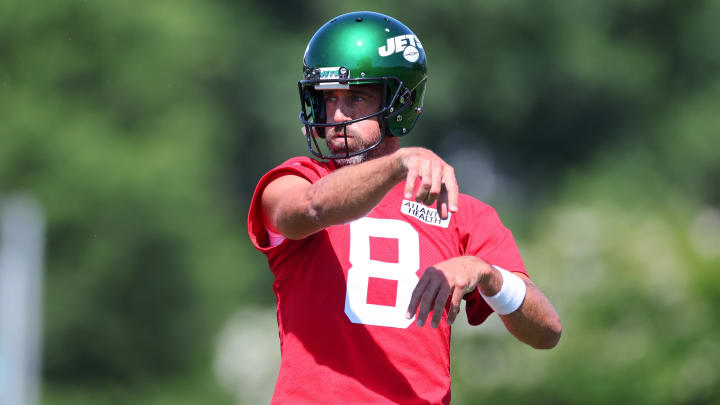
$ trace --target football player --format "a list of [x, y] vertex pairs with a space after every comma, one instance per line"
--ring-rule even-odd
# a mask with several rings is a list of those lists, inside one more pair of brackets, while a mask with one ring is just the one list
[[[354, 403], [447, 404], [450, 400], [450, 331], [464, 298], [470, 324], [480, 324], [493, 312], [497, 312], [509, 331], [520, 340], [536, 348], [554, 348], [562, 331], [557, 311], [529, 279], [511, 232], [505, 228], [492, 207], [459, 192], [453, 168], [427, 148], [400, 148], [398, 140], [412, 131], [422, 111], [427, 78], [425, 47], [415, 34], [398, 20], [374, 12], [356, 12], [335, 17], [320, 28], [310, 40], [303, 58], [303, 78], [299, 82], [302, 121], [309, 151], [318, 158], [294, 157], [270, 171], [258, 182], [250, 207], [247, 229], [254, 246], [266, 255], [273, 274], [281, 348], [281, 364], [272, 403], [312, 404], [327, 403]], [[493, 365], [477, 365], [490, 373]]]

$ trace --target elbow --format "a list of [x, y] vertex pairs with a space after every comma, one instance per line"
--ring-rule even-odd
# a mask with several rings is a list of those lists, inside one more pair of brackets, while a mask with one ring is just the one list
[[558, 318], [548, 325], [544, 329], [543, 333], [538, 336], [538, 339], [529, 344], [535, 349], [540, 349], [547, 350], [552, 349], [557, 346], [560, 340], [562, 333], [562, 326]]
[[309, 192], [306, 197], [304, 213], [305, 219], [315, 228], [320, 229], [335, 225], [344, 224], [363, 217], [371, 211], [361, 212], [348, 201], [329, 200], [315, 193]]
[[323, 219], [326, 215], [326, 203], [320, 195], [311, 187], [303, 197], [304, 214], [307, 221], [315, 225], [322, 226]]
[[333, 224], [328, 222], [328, 214], [322, 203], [318, 201], [310, 196], [306, 196], [302, 204], [303, 206], [295, 216], [291, 216], [278, 221], [285, 224], [282, 234], [287, 238], [293, 240], [301, 240]]
[[306, 220], [311, 224], [318, 227], [325, 227], [323, 219], [326, 217], [326, 213], [325, 213], [323, 208], [323, 204], [319, 202], [314, 199], [309, 199], [306, 204], [305, 215]]
[[320, 217], [319, 211], [313, 207], [310, 201], [305, 201], [304, 206], [294, 211], [290, 210], [286, 211], [280, 211], [279, 215], [273, 221], [275, 227], [279, 233], [286, 238], [292, 240], [301, 240], [318, 231], [318, 224]]

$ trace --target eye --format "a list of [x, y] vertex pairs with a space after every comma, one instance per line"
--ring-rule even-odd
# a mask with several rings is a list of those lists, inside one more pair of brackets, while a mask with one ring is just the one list
[[353, 95], [352, 97], [352, 101], [355, 102], [361, 102], [365, 101], [365, 97], [360, 95]]
[[328, 95], [324, 96], [324, 101], [327, 103], [333, 103], [337, 102], [337, 97], [333, 95]]

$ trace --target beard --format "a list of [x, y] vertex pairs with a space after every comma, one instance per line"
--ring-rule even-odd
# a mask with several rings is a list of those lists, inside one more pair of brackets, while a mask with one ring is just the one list
[[333, 159], [337, 167], [342, 167], [361, 163], [367, 160], [367, 152], [362, 154], [361, 154], [347, 158]]
[[[339, 127], [333, 127], [328, 133], [326, 139], [327, 146], [333, 154], [338, 155], [343, 154], [347, 152], [352, 153], [366, 148], [376, 143], [381, 135], [376, 136], [372, 141], [368, 142], [352, 127], [346, 127], [344, 131]], [[377, 147], [363, 153], [347, 158], [333, 159], [336, 166], [341, 167], [361, 163], [377, 157], [381, 155], [380, 151], [382, 144]], [[344, 141], [344, 134], [347, 134], [348, 139], [347, 150]], [[343, 140], [338, 147], [332, 143], [336, 140]]]

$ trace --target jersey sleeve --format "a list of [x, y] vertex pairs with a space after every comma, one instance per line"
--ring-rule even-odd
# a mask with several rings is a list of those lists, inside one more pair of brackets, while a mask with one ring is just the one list
[[287, 240], [275, 246], [271, 245], [267, 231], [263, 220], [261, 198], [265, 187], [277, 178], [287, 175], [293, 175], [301, 177], [313, 183], [330, 173], [330, 168], [319, 162], [307, 157], [297, 157], [288, 160], [270, 171], [260, 179], [254, 191], [249, 210], [247, 223], [249, 236], [255, 248], [266, 254], [280, 246], [284, 245]]
[[[508, 271], [520, 273], [527, 275], [522, 259], [512, 234], [502, 223], [496, 211], [492, 207], [487, 206], [475, 215], [473, 220], [458, 227], [461, 245], [464, 255], [474, 255], [481, 258], [491, 265], [498, 266]], [[476, 289], [475, 291], [466, 295], [466, 311], [469, 323], [473, 325], [480, 325], [493, 312]]]

